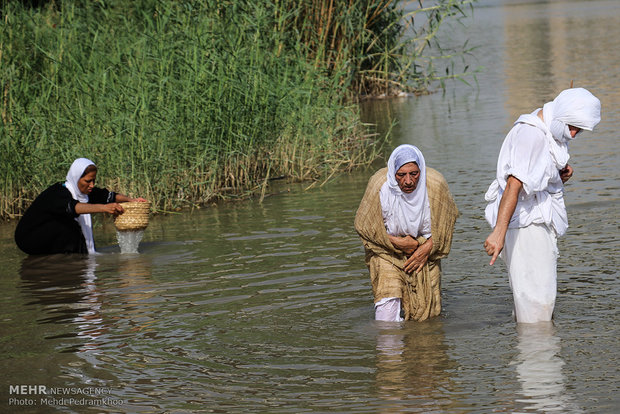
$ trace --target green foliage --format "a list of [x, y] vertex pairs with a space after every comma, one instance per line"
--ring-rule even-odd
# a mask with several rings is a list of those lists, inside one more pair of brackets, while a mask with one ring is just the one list
[[[271, 177], [287, 177], [294, 180], [318, 179], [372, 161], [378, 153], [376, 139], [360, 121], [356, 107], [346, 106], [346, 97], [389, 91], [392, 87], [423, 88], [430, 78], [410, 76], [421, 71], [402, 57], [411, 43], [403, 41], [402, 12], [394, 1], [282, 0], [237, 1], [193, 0], [105, 0], [57, 1], [43, 2], [2, 2], [0, 31], [0, 146], [3, 160], [0, 166], [0, 218], [18, 215], [43, 188], [63, 179], [72, 160], [80, 156], [92, 159], [99, 167], [98, 184], [131, 195], [148, 197], [161, 211], [199, 204], [223, 197], [264, 191]], [[440, 4], [457, 2], [441, 0]]]
[[[309, 0], [304, 2], [283, 1], [301, 41], [307, 48], [307, 54], [317, 68], [322, 68], [332, 77], [337, 74], [339, 83], [347, 88], [349, 98], [355, 99], [380, 95], [395, 95], [403, 92], [426, 93], [431, 83], [438, 82], [443, 88], [445, 79], [456, 79], [463, 80], [468, 68], [464, 64], [460, 72], [454, 69], [454, 59], [465, 56], [473, 50], [465, 43], [456, 49], [446, 49], [441, 43], [437, 35], [440, 27], [449, 21], [459, 21], [467, 16], [465, 10], [472, 11], [475, 0], [433, 0], [428, 7], [422, 1], [374, 0], [342, 1], [326, 0]], [[448, 65], [436, 65], [441, 61], [448, 61]], [[445, 74], [438, 71], [446, 68]]]

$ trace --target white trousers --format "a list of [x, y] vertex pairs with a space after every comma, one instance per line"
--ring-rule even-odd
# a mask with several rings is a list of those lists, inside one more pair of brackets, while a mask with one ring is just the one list
[[507, 266], [509, 275], [509, 282], [513, 293], [515, 317], [518, 323], [533, 323], [547, 321], [551, 321], [555, 303], [557, 288], [557, 260], [558, 254], [556, 233], [544, 225], [535, 224], [522, 228], [508, 229], [502, 256]]
[[382, 321], [395, 322], [399, 322], [404, 320], [401, 317], [401, 298], [384, 298], [375, 303], [375, 320]]

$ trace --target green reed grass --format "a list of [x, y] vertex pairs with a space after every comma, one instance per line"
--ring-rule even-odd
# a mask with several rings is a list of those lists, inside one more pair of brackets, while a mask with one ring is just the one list
[[[324, 67], [333, 74], [339, 74], [341, 84], [346, 86], [350, 97], [355, 99], [382, 94], [393, 95], [402, 92], [427, 93], [431, 83], [438, 82], [445, 88], [445, 79], [456, 79], [464, 81], [468, 67], [465, 63], [457, 70], [454, 60], [470, 54], [473, 50], [466, 42], [456, 48], [445, 48], [438, 39], [437, 34], [440, 27], [449, 21], [459, 21], [467, 16], [466, 11], [473, 11], [474, 0], [436, 0], [431, 2], [382, 0], [356, 1], [310, 0], [302, 2], [285, 2], [295, 17], [294, 21], [302, 43], [308, 46], [308, 55], [313, 58], [316, 67]], [[448, 65], [437, 65], [440, 60], [448, 60]]]
[[[284, 176], [292, 180], [316, 180], [370, 162], [378, 156], [380, 143], [366, 125], [361, 125], [356, 107], [346, 105], [344, 97], [369, 91], [372, 77], [378, 77], [380, 62], [373, 26], [386, 40], [381, 49], [394, 42], [397, 25], [387, 22], [401, 16], [391, 3], [382, 0], [362, 2], [316, 0], [230, 1], [103, 0], [50, 2], [36, 9], [17, 2], [3, 2], [0, 32], [0, 72], [1, 100], [0, 145], [3, 160], [0, 169], [0, 218], [18, 216], [41, 190], [64, 177], [73, 159], [83, 156], [92, 159], [99, 166], [98, 184], [132, 195], [148, 197], [163, 212], [227, 197], [253, 193], [264, 195], [269, 179]], [[384, 81], [394, 82], [394, 66], [383, 65]]]

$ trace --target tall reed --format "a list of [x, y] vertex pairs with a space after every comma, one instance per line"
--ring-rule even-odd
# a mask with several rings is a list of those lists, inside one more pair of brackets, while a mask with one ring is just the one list
[[124, 2], [51, 3], [42, 10], [24, 8], [14, 4], [5, 4], [1, 37], [1, 82], [3, 88], [1, 143], [3, 149], [1, 207], [3, 217], [18, 214], [44, 186], [61, 180], [74, 157], [87, 156], [99, 164], [99, 183], [129, 194], [143, 195], [165, 210], [206, 202], [230, 192], [256, 191], [272, 176], [286, 176], [295, 179], [317, 178], [334, 168], [349, 168], [371, 156], [372, 147], [354, 112], [337, 104], [340, 93], [329, 79], [307, 62], [302, 54], [289, 46], [284, 54], [275, 52], [287, 35], [270, 29], [273, 22], [269, 9], [249, 2], [242, 8], [207, 2], [166, 2], [144, 1], [127, 6]]
[[[466, 41], [456, 48], [447, 48], [438, 40], [438, 29], [448, 21], [459, 21], [467, 16], [466, 10], [473, 11], [474, 0], [437, 0], [430, 2], [414, 1], [374, 0], [345, 1], [327, 0], [309, 0], [304, 2], [284, 1], [286, 10], [291, 15], [302, 43], [308, 48], [308, 54], [313, 60], [316, 67], [324, 67], [332, 74], [341, 74], [340, 82], [348, 88], [350, 98], [382, 95], [393, 95], [401, 92], [426, 93], [431, 83], [438, 82], [445, 88], [445, 79], [458, 79], [464, 81], [468, 67], [465, 63], [457, 70], [453, 61], [472, 52], [473, 48], [468, 46]], [[441, 60], [447, 61], [447, 65], [438, 65]]]
[[[161, 210], [167, 211], [238, 194], [263, 193], [271, 177], [286, 177], [293, 180], [317, 179], [367, 163], [377, 157], [380, 143], [368, 127], [360, 123], [357, 108], [343, 99], [350, 91], [367, 92], [369, 79], [375, 76], [377, 50], [378, 40], [371, 35], [372, 27], [385, 26], [380, 37], [388, 39], [398, 13], [387, 1], [310, 0], [304, 3], [291, 0], [233, 1], [197, 0], [77, 1], [48, 2], [39, 7], [28, 7], [19, 2], [3, 1], [0, 31], [0, 145], [2, 157], [0, 168], [0, 218], [17, 217], [40, 191], [55, 181], [62, 181], [73, 159], [84, 156], [99, 164], [98, 184], [129, 194], [147, 197]], [[393, 81], [393, 68], [388, 69], [386, 79]]]

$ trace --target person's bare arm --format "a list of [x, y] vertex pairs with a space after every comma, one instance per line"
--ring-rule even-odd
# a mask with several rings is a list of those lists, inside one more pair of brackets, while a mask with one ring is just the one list
[[121, 214], [125, 211], [119, 203], [98, 204], [82, 203], [77, 203], [75, 206], [75, 212], [78, 214], [104, 213], [117, 214]]
[[406, 254], [406, 255], [410, 255], [418, 248], [419, 244], [417, 240], [412, 237], [408, 235], [403, 237], [404, 236], [396, 236], [388, 235], [390, 241], [394, 247], [400, 250]]
[[516, 208], [519, 193], [522, 187], [522, 182], [513, 176], [509, 176], [500, 202], [497, 220], [495, 227], [484, 243], [484, 247], [487, 253], [491, 257], [490, 265], [493, 265], [504, 246], [505, 238], [510, 220]]

